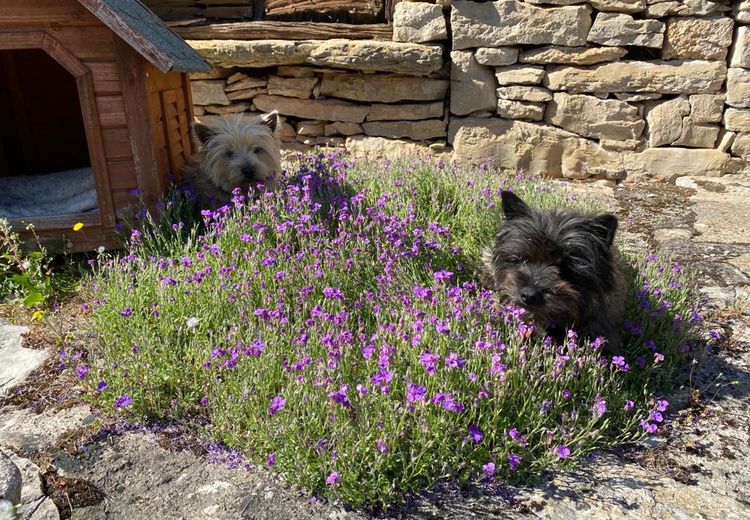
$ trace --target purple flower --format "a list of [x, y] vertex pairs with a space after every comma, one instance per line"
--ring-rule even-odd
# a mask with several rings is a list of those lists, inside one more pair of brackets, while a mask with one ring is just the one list
[[84, 365], [78, 365], [76, 369], [77, 377], [78, 375], [79, 380], [83, 380], [89, 372], [89, 368]]
[[327, 485], [332, 486], [336, 485], [340, 480], [340, 475], [337, 471], [333, 471], [327, 476], [326, 481]]
[[275, 452], [270, 452], [267, 458], [267, 464], [266, 462], [267, 467], [273, 467], [276, 463], [276, 457]]
[[665, 358], [664, 355], [657, 352], [655, 352], [654, 355], [654, 362], [657, 363], [663, 362]]
[[475, 424], [470, 424], [468, 428], [470, 438], [476, 443], [482, 442], [484, 436], [479, 427]]
[[199, 401], [199, 404], [204, 407], [208, 405], [209, 400], [208, 400], [207, 396], [203, 396]]
[[439, 320], [435, 326], [436, 327], [436, 331], [440, 334], [447, 334], [451, 331], [450, 325], [447, 321], [443, 320]]
[[507, 367], [501, 362], [502, 356], [498, 353], [493, 353], [491, 357], [491, 364], [490, 373], [493, 375], [501, 375], [505, 374]]
[[626, 400], [624, 405], [624, 409], [627, 411], [629, 411], [633, 409], [634, 407], [634, 402], [631, 400]]
[[606, 402], [601, 396], [597, 395], [593, 406], [593, 413], [597, 416], [601, 416], [607, 411]]
[[352, 408], [346, 392], [348, 389], [348, 385], [345, 384], [340, 386], [338, 391], [328, 393], [328, 396], [332, 401], [345, 407], [346, 408]]
[[562, 459], [566, 459], [570, 457], [571, 453], [571, 451], [569, 447], [565, 445], [558, 445], [556, 449], [556, 453], [558, 457]]
[[381, 439], [376, 439], [376, 446], [379, 452], [386, 454], [390, 452], [390, 449], [387, 443], [386, 443]]
[[97, 384], [96, 389], [96, 390], [100, 392], [104, 391], [108, 387], [108, 383], [105, 381], [101, 381]]
[[508, 433], [509, 437], [522, 447], [525, 447], [529, 444], [526, 440], [521, 434], [518, 429], [512, 428]]
[[114, 405], [114, 407], [118, 409], [129, 406], [133, 403], [132, 399], [128, 396], [129, 395], [123, 394], [115, 400]]
[[132, 314], [132, 309], [129, 307], [125, 307], [120, 313], [121, 316], [126, 317], [130, 317]]
[[668, 401], [664, 400], [657, 400], [656, 405], [656, 410], [660, 412], [664, 412], [668, 409], [669, 403]]
[[515, 472], [520, 464], [522, 459], [522, 457], [518, 455], [513, 453], [509, 453], [508, 456], [508, 460], [510, 468], [511, 471]]
[[270, 416], [274, 415], [285, 407], [286, 400], [282, 396], [278, 395], [273, 398], [269, 407], [267, 411]]
[[657, 432], [658, 430], [658, 425], [654, 424], [651, 423], [646, 420], [641, 420], [640, 423], [641, 426], [647, 433], [652, 434]]
[[453, 276], [453, 273], [449, 271], [441, 270], [443, 271], [438, 271], [433, 273], [435, 281], [439, 283], [441, 282], [450, 280]]
[[423, 386], [418, 385], [411, 383], [407, 383], [407, 401], [411, 403], [417, 402], [423, 400], [427, 393], [427, 388]]
[[569, 399], [571, 396], [572, 395], [570, 391], [566, 389], [564, 389], [562, 393], [562, 395], [565, 399]]
[[450, 352], [446, 357], [444, 361], [446, 368], [451, 369], [462, 368], [465, 364], [467, 360], [459, 358], [458, 354], [454, 352]]
[[336, 288], [328, 287], [323, 289], [323, 294], [325, 298], [331, 300], [333, 299], [342, 300], [344, 299], [344, 295], [342, 291]]
[[654, 422], [659, 423], [663, 422], [663, 418], [662, 413], [656, 410], [652, 410], [649, 415], [649, 419]]
[[443, 407], [447, 410], [456, 413], [461, 413], [464, 409], [464, 405], [460, 402], [455, 400], [453, 395], [454, 394], [450, 393], [445, 396], [443, 403]]
[[436, 375], [436, 363], [440, 358], [440, 354], [433, 354], [428, 351], [423, 351], [420, 357], [420, 362], [429, 375]]
[[494, 475], [496, 469], [496, 465], [492, 462], [485, 463], [487, 464], [482, 465], [482, 469], [487, 478], [492, 478]]

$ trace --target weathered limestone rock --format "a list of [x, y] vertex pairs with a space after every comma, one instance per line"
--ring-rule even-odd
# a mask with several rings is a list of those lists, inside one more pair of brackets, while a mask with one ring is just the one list
[[450, 112], [456, 115], [466, 115], [474, 112], [486, 110], [494, 111], [496, 103], [495, 90], [496, 81], [492, 70], [482, 66], [477, 63], [471, 51], [451, 51], [451, 79], [452, 85], [451, 89]]
[[306, 60], [309, 64], [344, 68], [370, 72], [375, 71], [394, 72], [418, 76], [426, 75], [441, 69], [443, 61], [442, 57], [443, 51], [442, 47], [438, 45], [424, 45], [409, 43], [367, 40], [352, 40], [334, 39], [320, 42], [310, 53]]
[[648, 148], [641, 152], [625, 154], [623, 158], [624, 166], [628, 176], [628, 180], [635, 180], [647, 178], [668, 182], [672, 182], [679, 177], [692, 175], [701, 176], [716, 176], [738, 172], [738, 165], [729, 154], [723, 153], [717, 150], [680, 148]]
[[229, 105], [224, 106], [220, 105], [213, 105], [204, 107], [207, 113], [220, 115], [233, 114], [250, 111], [252, 108], [252, 104], [247, 102], [243, 102], [239, 103], [233, 103]]
[[242, 78], [235, 74], [235, 80], [223, 87], [226, 92], [232, 92], [250, 89], [253, 88], [264, 88], [268, 84], [266, 79], [245, 76], [243, 73]]
[[664, 62], [624, 61], [604, 64], [586, 68], [556, 66], [549, 69], [544, 83], [552, 90], [565, 90], [573, 93], [596, 92], [655, 92], [665, 94], [698, 93], [707, 93], [718, 92], [727, 76], [726, 66], [723, 62], [685, 61]]
[[240, 90], [231, 92], [227, 92], [227, 98], [232, 101], [248, 100], [253, 98], [258, 95], [268, 93], [268, 90], [265, 88], [250, 88], [252, 89]]
[[660, 99], [663, 95], [656, 93], [643, 93], [639, 94], [629, 93], [615, 93], [614, 96], [621, 101], [632, 102], [646, 101], [651, 100]]
[[277, 75], [284, 77], [293, 77], [297, 78], [306, 77], [315, 77], [316, 68], [312, 67], [302, 66], [287, 65], [283, 65], [278, 67], [276, 71]]
[[[76, 406], [68, 409], [53, 411], [45, 411], [40, 414], [35, 413], [29, 409], [15, 409], [11, 407], [0, 408], [0, 446], [7, 448], [20, 455], [24, 455], [49, 449], [55, 445], [63, 436], [80, 429], [93, 423], [94, 419], [89, 406]], [[23, 473], [23, 468], [19, 467]]]
[[698, 148], [713, 148], [718, 137], [720, 129], [718, 125], [698, 124], [690, 116], [683, 119], [681, 137], [673, 143], [678, 146], [684, 146]]
[[191, 84], [193, 103], [200, 106], [213, 105], [228, 105], [231, 103], [226, 94], [223, 80], [202, 80], [198, 81], [192, 81]]
[[726, 104], [736, 108], [750, 108], [750, 70], [741, 68], [730, 68], [727, 75], [727, 93]]
[[636, 13], [644, 11], [646, 8], [647, 0], [589, 0], [589, 4], [599, 11], [608, 12], [613, 12]]
[[401, 2], [396, 4], [393, 19], [393, 40], [399, 42], [412, 42], [419, 43], [447, 39], [447, 29], [442, 7], [434, 4], [411, 2]]
[[190, 40], [186, 42], [192, 47], [214, 67], [268, 67], [280, 65], [303, 64], [316, 44], [308, 41], [272, 40]]
[[546, 104], [542, 103], [534, 103], [518, 101], [499, 99], [497, 107], [497, 114], [501, 117], [508, 119], [524, 119], [534, 121], [541, 121], [544, 116]]
[[724, 102], [725, 96], [722, 94], [697, 94], [689, 96], [691, 109], [690, 114], [690, 119], [695, 123], [717, 123], [721, 121], [724, 108]]
[[622, 101], [609, 99], [602, 100], [592, 96], [582, 95], [571, 95], [564, 93], [556, 93], [553, 100], [548, 104], [545, 117], [545, 121], [582, 136], [598, 139], [620, 140], [637, 139], [642, 134], [645, 127], [645, 122], [638, 112], [636, 107]]
[[728, 108], [724, 114], [724, 125], [727, 130], [741, 132], [750, 132], [750, 109], [742, 109]]
[[269, 95], [274, 95], [299, 98], [306, 99], [311, 97], [318, 80], [315, 78], [284, 78], [276, 76], [271, 76], [268, 81], [267, 91]]
[[363, 158], [373, 161], [391, 160], [402, 157], [412, 157], [418, 155], [431, 154], [430, 149], [427, 145], [411, 141], [381, 138], [383, 137], [357, 136], [346, 138], [346, 148], [348, 152], [354, 156]]
[[367, 117], [367, 121], [394, 120], [419, 120], [435, 118], [441, 118], [444, 114], [444, 103], [441, 101], [432, 103], [416, 104], [400, 104], [396, 105], [390, 104], [373, 104]]
[[325, 122], [321, 121], [300, 121], [297, 126], [297, 130], [296, 133], [301, 136], [316, 137], [323, 136], [325, 132]]
[[484, 47], [476, 49], [475, 54], [475, 59], [480, 65], [491, 66], [500, 66], [511, 65], [517, 62], [519, 54], [519, 49], [512, 47], [508, 47], [492, 48]]
[[363, 122], [369, 111], [369, 106], [331, 99], [307, 100], [266, 95], [258, 95], [254, 100], [254, 104], [259, 110], [267, 112], [275, 110], [284, 115], [314, 120], [352, 122], [359, 123]]
[[750, 24], [750, 0], [744, 0], [734, 3], [733, 14], [736, 21], [740, 23]]
[[664, 59], [678, 59], [725, 60], [729, 47], [732, 43], [733, 19], [721, 15], [712, 15], [714, 16], [699, 18], [695, 17], [670, 17], [667, 22], [666, 39], [662, 54]]
[[652, 1], [647, 1], [648, 5], [644, 16], [656, 18], [673, 15], [683, 16], [706, 15], [725, 11], [729, 9], [726, 3], [722, 0], [672, 0], [655, 3]]
[[428, 101], [445, 99], [450, 82], [446, 80], [442, 80], [393, 75], [326, 74], [323, 78], [320, 89], [320, 94], [327, 96], [359, 101], [390, 103], [402, 101]]
[[499, 87], [496, 91], [498, 99], [537, 102], [544, 102], [552, 100], [552, 93], [548, 90], [542, 87], [526, 86], [508, 86], [504, 87]]
[[362, 125], [364, 129], [365, 134], [369, 136], [395, 138], [407, 138], [419, 141], [444, 137], [446, 136], [445, 122], [443, 120], [431, 119], [433, 120], [417, 121], [379, 122], [366, 122]]
[[587, 39], [590, 42], [608, 46], [641, 46], [659, 48], [663, 45], [665, 25], [657, 20], [637, 20], [628, 14], [598, 13]]
[[0, 449], [0, 500], [7, 500], [17, 505], [21, 499], [22, 483], [22, 479], [20, 470], [4, 452]]
[[509, 67], [497, 68], [495, 75], [499, 86], [512, 85], [535, 85], [541, 83], [544, 77], [545, 73], [544, 67], [540, 66], [530, 66], [518, 65]]
[[479, 3], [467, 0], [456, 0], [451, 11], [451, 24], [453, 35], [453, 46], [455, 50], [477, 47], [495, 47], [505, 45], [530, 44], [550, 44], [576, 46], [585, 44], [587, 35], [591, 25], [590, 10], [589, 6], [577, 6], [553, 8], [539, 8], [513, 0], [501, 0], [493, 2]]
[[741, 26], [737, 28], [735, 35], [735, 42], [732, 51], [730, 63], [730, 67], [737, 67], [750, 68], [750, 27], [746, 26]]
[[32, 349], [23, 347], [22, 335], [29, 331], [27, 327], [11, 325], [0, 318], [0, 358], [2, 362], [0, 366], [0, 397], [4, 396], [6, 392], [19, 385], [35, 370], [41, 366], [47, 358], [48, 352], [44, 350]]
[[528, 50], [521, 53], [518, 60], [520, 63], [549, 64], [590, 65], [605, 62], [618, 60], [627, 54], [627, 50], [619, 47], [594, 47], [590, 48], [555, 46], [548, 46], [540, 48]]
[[729, 131], [720, 131], [719, 144], [717, 145], [717, 149], [722, 152], [727, 153], [731, 150], [731, 148], [735, 141], [737, 133]]
[[746, 160], [750, 160], [750, 133], [741, 133], [743, 134], [738, 134], [731, 148], [732, 154], [736, 156], [740, 157]]
[[325, 136], [341, 135], [346, 136], [361, 134], [363, 133], [362, 125], [355, 123], [334, 122], [334, 123], [326, 125], [324, 131]]
[[553, 177], [584, 178], [594, 175], [619, 178], [623, 172], [620, 154], [605, 150], [595, 143], [569, 132], [546, 125], [522, 121], [493, 118], [452, 118], [449, 127], [449, 142], [453, 144], [455, 154], [459, 157], [478, 160], [494, 156], [498, 166], [511, 169], [524, 169], [532, 173], [542, 173]]
[[682, 126], [683, 118], [690, 113], [690, 103], [686, 97], [682, 96], [672, 100], [647, 106], [649, 107], [646, 116], [648, 128], [649, 147], [656, 147], [671, 144], [681, 137], [682, 133]]

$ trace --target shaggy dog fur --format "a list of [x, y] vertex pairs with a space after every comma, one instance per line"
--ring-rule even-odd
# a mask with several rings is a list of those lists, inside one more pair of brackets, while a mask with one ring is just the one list
[[249, 118], [241, 114], [222, 118], [211, 124], [194, 123], [193, 134], [199, 152], [187, 163], [183, 171], [183, 179], [195, 189], [200, 203], [203, 207], [222, 205], [230, 201], [234, 189], [239, 188], [246, 192], [252, 186], [264, 185], [271, 189], [276, 186], [277, 177], [281, 170], [279, 133], [281, 125], [280, 116], [275, 112]]
[[503, 192], [502, 201], [505, 220], [500, 228], [493, 248], [484, 252], [485, 276], [505, 301], [526, 309], [533, 323], [559, 342], [563, 341], [568, 329], [574, 329], [583, 339], [606, 338], [609, 351], [619, 351], [627, 288], [622, 261], [613, 244], [618, 222], [617, 218], [612, 214], [588, 215], [564, 209], [545, 212], [532, 208], [512, 192]]

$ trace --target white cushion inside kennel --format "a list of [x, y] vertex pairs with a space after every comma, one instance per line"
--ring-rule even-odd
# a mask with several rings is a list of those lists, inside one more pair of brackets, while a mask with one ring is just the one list
[[98, 209], [92, 167], [43, 174], [23, 176], [0, 176], [0, 217], [10, 218], [44, 216], [54, 216], [89, 212]]

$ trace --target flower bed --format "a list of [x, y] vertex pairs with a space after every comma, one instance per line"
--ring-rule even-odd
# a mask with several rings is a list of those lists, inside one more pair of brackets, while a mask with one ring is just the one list
[[[103, 261], [89, 285], [92, 313], [100, 341], [79, 373], [94, 399], [104, 407], [132, 413], [140, 419], [169, 418], [202, 423], [205, 434], [245, 453], [250, 460], [267, 466], [315, 494], [340, 499], [353, 506], [385, 507], [442, 479], [485, 480], [527, 477], [551, 466], [578, 460], [592, 451], [630, 441], [661, 427], [668, 404], [657, 396], [694, 355], [693, 328], [700, 318], [680, 267], [652, 256], [635, 260], [623, 356], [604, 357], [601, 341], [579, 342], [572, 332], [564, 346], [534, 335], [521, 310], [503, 306], [475, 280], [480, 248], [491, 243], [500, 216], [499, 192], [510, 188], [542, 208], [567, 203], [586, 209], [586, 202], [571, 200], [539, 179], [503, 175], [486, 165], [474, 169], [415, 161], [378, 167], [357, 166], [332, 155], [304, 157], [283, 191], [236, 198], [233, 207], [205, 213], [205, 232], [171, 246], [169, 256], [153, 256], [153, 234], [135, 230], [128, 255]], [[163, 229], [181, 233], [185, 229], [177, 223]]]

